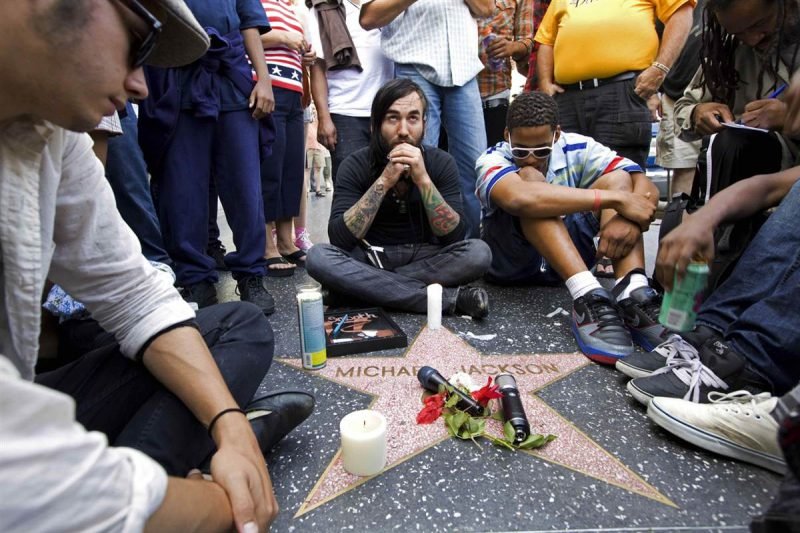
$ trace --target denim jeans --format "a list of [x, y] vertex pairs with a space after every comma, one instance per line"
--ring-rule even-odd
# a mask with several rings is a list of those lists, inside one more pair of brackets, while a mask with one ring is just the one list
[[491, 259], [489, 248], [483, 241], [470, 239], [443, 246], [427, 244], [384, 245], [383, 269], [377, 268], [368, 263], [363, 251], [359, 247], [349, 252], [329, 244], [317, 244], [308, 251], [307, 266], [308, 274], [328, 288], [367, 303], [406, 311], [422, 313], [427, 309], [427, 284], [438, 283], [443, 286], [442, 309], [444, 313], [453, 312], [459, 286], [479, 278], [488, 270]]
[[[489, 245], [492, 252], [492, 264], [485, 278], [489, 282], [501, 285], [560, 285], [563, 281], [560, 276], [539, 253], [523, 234], [518, 217], [512, 215], [499, 208], [483, 220], [482, 237]], [[586, 264], [587, 269], [591, 269], [596, 259], [596, 251], [593, 238], [599, 232], [599, 222], [592, 212], [578, 212], [562, 218], [573, 244]]]
[[427, 117], [424, 144], [438, 146], [440, 129], [443, 124], [448, 138], [448, 151], [454, 158], [457, 164], [460, 180], [468, 238], [479, 238], [481, 210], [480, 204], [475, 192], [477, 178], [475, 168], [476, 159], [487, 149], [486, 133], [483, 126], [484, 122], [482, 105], [476, 77], [462, 86], [444, 87], [433, 84], [425, 79], [412, 64], [397, 64], [396, 69], [396, 78], [409, 78], [420, 86], [428, 100]]
[[106, 168], [106, 177], [113, 190], [118, 211], [140, 241], [143, 255], [148, 259], [171, 265], [171, 261], [166, 252], [148, 181], [148, 173], [138, 141], [137, 119], [130, 102], [126, 104], [127, 115], [121, 118], [123, 135], [109, 138]]
[[371, 136], [369, 117], [353, 117], [337, 114], [331, 114], [331, 118], [336, 128], [337, 134], [337, 143], [335, 149], [331, 151], [332, 161], [332, 179], [335, 186], [336, 183], [336, 176], [338, 169], [341, 164], [349, 155], [358, 150], [368, 146]]
[[800, 313], [795, 307], [800, 301], [800, 190], [798, 181], [762, 227], [745, 251], [728, 279], [719, 286], [701, 306], [697, 322], [720, 332], [736, 352], [746, 357], [756, 370], [771, 382], [777, 395], [784, 393], [800, 381], [800, 358], [797, 351], [800, 346]]
[[[214, 451], [214, 444], [204, 427], [178, 398], [162, 386], [146, 369], [144, 365], [124, 357], [115, 342], [109, 342], [73, 362], [56, 370], [38, 375], [36, 382], [72, 396], [77, 404], [76, 417], [87, 429], [104, 432], [113, 446], [126, 446], [140, 450], [161, 464], [170, 475], [185, 476], [191, 468], [195, 468]], [[269, 368], [273, 357], [274, 337], [269, 323], [259, 308], [245, 302], [231, 302], [200, 309], [197, 314], [197, 323], [215, 361], [237, 404], [244, 407], [253, 397]]]

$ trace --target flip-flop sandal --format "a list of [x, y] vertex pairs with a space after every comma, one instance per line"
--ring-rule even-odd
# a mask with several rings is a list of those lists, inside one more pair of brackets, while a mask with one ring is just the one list
[[[266, 258], [266, 276], [271, 277], [288, 277], [293, 275], [296, 268], [297, 267], [282, 257]], [[292, 264], [292, 268], [270, 268], [271, 265], [280, 265], [286, 265]]]
[[614, 274], [613, 263], [608, 257], [604, 257], [597, 261], [595, 266], [594, 273], [595, 277], [600, 278], [614, 278]]
[[296, 265], [304, 265], [306, 258], [307, 253], [299, 249], [291, 254], [282, 254], [283, 258]]

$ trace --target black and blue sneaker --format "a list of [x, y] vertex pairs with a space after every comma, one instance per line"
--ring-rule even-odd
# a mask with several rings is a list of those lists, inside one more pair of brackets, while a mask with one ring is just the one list
[[646, 351], [651, 351], [666, 341], [672, 333], [659, 322], [658, 318], [663, 296], [650, 286], [644, 286], [631, 291], [627, 298], [619, 299], [622, 293], [628, 285], [628, 280], [632, 274], [645, 274], [644, 269], [634, 269], [619, 283], [614, 288], [612, 292], [623, 315], [624, 321], [630, 332], [633, 340]]
[[624, 323], [621, 313], [610, 293], [602, 288], [597, 288], [574, 300], [571, 325], [575, 337], [580, 349], [589, 359], [602, 364], [613, 364], [620, 358], [625, 356], [633, 351], [633, 346], [630, 334]]

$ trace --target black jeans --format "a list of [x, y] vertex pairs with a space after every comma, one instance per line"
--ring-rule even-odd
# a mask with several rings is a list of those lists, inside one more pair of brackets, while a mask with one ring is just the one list
[[[205, 428], [179, 399], [160, 384], [142, 364], [123, 356], [115, 342], [107, 342], [72, 363], [53, 371], [37, 375], [36, 382], [72, 396], [76, 402], [76, 419], [88, 429], [104, 432], [113, 446], [126, 446], [140, 450], [161, 464], [170, 475], [185, 476], [189, 470], [196, 467], [214, 451], [214, 445]], [[270, 324], [256, 306], [241, 302], [232, 302], [203, 308], [197, 312], [197, 323], [216, 363], [236, 402], [244, 407], [256, 392], [271, 364], [274, 347], [274, 338]]]
[[584, 90], [571, 90], [555, 95], [555, 99], [558, 105], [561, 127], [564, 131], [588, 136], [645, 168], [652, 135], [652, 118], [646, 102], [634, 93], [635, 78]]

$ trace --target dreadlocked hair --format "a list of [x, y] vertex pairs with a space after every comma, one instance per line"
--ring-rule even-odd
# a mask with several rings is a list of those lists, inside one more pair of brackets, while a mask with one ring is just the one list
[[[713, 100], [733, 108], [736, 90], [741, 80], [735, 66], [735, 52], [739, 44], [738, 39], [727, 32], [717, 19], [715, 13], [729, 9], [737, 0], [709, 0], [704, 8], [701, 41], [700, 60], [704, 90], [708, 89]], [[768, 72], [776, 80], [780, 65], [782, 48], [794, 45], [791, 64], [787, 65], [790, 73], [794, 72], [800, 45], [800, 28], [798, 24], [797, 0], [770, 0], [778, 5], [777, 19], [779, 23], [776, 36], [769, 51], [762, 55], [762, 65], [758, 74], [756, 95], [763, 94], [764, 77]]]
[[554, 130], [557, 126], [559, 121], [558, 108], [554, 99], [550, 96], [542, 92], [536, 91], [519, 94], [511, 103], [507, 111], [506, 124], [507, 129], [511, 132], [514, 128], [525, 127], [534, 127], [548, 125]]

